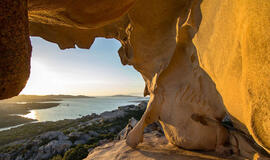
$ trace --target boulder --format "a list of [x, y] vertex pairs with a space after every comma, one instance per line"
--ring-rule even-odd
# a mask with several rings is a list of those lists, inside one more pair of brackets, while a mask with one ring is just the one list
[[101, 118], [106, 121], [111, 121], [117, 118], [124, 117], [127, 113], [125, 111], [121, 110], [114, 110], [112, 111], [107, 111], [100, 114]]
[[42, 134], [37, 138], [43, 140], [47, 140], [49, 141], [53, 139], [61, 140], [65, 140], [69, 138], [68, 137], [64, 135], [61, 131], [49, 131], [51, 132], [47, 132], [43, 134]]
[[100, 136], [99, 135], [97, 132], [93, 131], [89, 131], [87, 132], [89, 136], [94, 137]]
[[126, 139], [126, 138], [128, 134], [135, 126], [138, 122], [137, 120], [132, 117], [129, 121], [129, 122], [125, 128], [121, 131], [118, 133], [120, 134], [118, 134], [116, 139], [121, 140]]
[[67, 136], [70, 137], [74, 137], [78, 138], [84, 133], [80, 132], [72, 132]]
[[46, 145], [40, 147], [36, 156], [35, 159], [39, 159], [43, 160], [51, 158], [53, 155], [62, 154], [66, 151], [72, 146], [72, 142], [68, 140], [54, 140], [50, 142]]
[[74, 143], [74, 145], [85, 144], [86, 144], [87, 141], [80, 139], [78, 141], [77, 139]]

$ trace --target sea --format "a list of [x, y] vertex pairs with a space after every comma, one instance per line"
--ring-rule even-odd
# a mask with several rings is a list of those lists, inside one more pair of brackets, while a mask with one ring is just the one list
[[[147, 97], [143, 97], [115, 96], [109, 96], [107, 97], [103, 96], [105, 97], [85, 98], [62, 98], [61, 101], [53, 101], [41, 102], [44, 103], [60, 103], [58, 106], [46, 109], [44, 109], [30, 110], [30, 113], [24, 115], [20, 115], [20, 116], [38, 120], [33, 123], [40, 122], [51, 121], [55, 121], [67, 119], [74, 119], [79, 118], [83, 116], [90, 115], [93, 113], [99, 114], [105, 111], [110, 111], [116, 109], [120, 106], [130, 105], [134, 104], [135, 105], [139, 104], [142, 101], [146, 101], [150, 99]], [[17, 125], [19, 126], [15, 126], [4, 128], [0, 128], [0, 131], [6, 130], [8, 129], [17, 127], [23, 125]]]

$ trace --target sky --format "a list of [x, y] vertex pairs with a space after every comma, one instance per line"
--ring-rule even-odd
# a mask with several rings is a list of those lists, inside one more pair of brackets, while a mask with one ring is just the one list
[[32, 51], [31, 68], [31, 72], [30, 77], [26, 86], [21, 93], [22, 94], [38, 95], [57, 94], [79, 95], [98, 96], [106, 96], [120, 94], [138, 95], [142, 96], [144, 87], [144, 82], [140, 74], [131, 66], [123, 66], [117, 52], [120, 47], [120, 43], [116, 40], [112, 39], [97, 38], [90, 49], [78, 49], [80, 48], [72, 49], [60, 50], [57, 44], [51, 43], [37, 37], [31, 37], [31, 41], [33, 49]]

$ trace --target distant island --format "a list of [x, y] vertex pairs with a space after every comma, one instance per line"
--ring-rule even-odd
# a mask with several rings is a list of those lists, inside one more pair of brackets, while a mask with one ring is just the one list
[[14, 102], [39, 102], [56, 101], [61, 101], [62, 98], [96, 98], [91, 96], [77, 95], [17, 95], [19, 96], [15, 96], [15, 97], [4, 100], [0, 100], [0, 103], [5, 103], [9, 102], [7, 103]]
[[141, 98], [143, 96], [139, 96], [129, 95], [113, 95], [109, 97], [137, 97]]
[[44, 97], [53, 98], [57, 98], [55, 99], [59, 98], [57, 99], [62, 98], [97, 98], [93, 96], [78, 95], [47, 95]]

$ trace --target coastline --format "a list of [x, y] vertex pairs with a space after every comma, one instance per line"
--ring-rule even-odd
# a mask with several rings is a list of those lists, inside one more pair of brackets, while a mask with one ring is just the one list
[[32, 119], [25, 117], [24, 117], [20, 115], [25, 115], [29, 113], [30, 113], [31, 110], [43, 109], [54, 108], [52, 107], [56, 107], [61, 103], [36, 103], [38, 102], [30, 103], [19, 104], [15, 103], [2, 103], [4, 102], [0, 103], [0, 129], [19, 125], [31, 122], [37, 121], [36, 119]]
[[[74, 119], [79, 118], [88, 114], [95, 113], [99, 114], [105, 111], [109, 111], [118, 108], [116, 107], [122, 105], [137, 104], [143, 101], [147, 102], [147, 98], [140, 97], [136, 98], [128, 96], [97, 97], [77, 96], [61, 95], [51, 96], [53, 95], [45, 96], [31, 96], [22, 95], [6, 100], [0, 102], [0, 131], [1, 131], [21, 125], [31, 123], [51, 121], [57, 121], [67, 119]], [[62, 99], [55, 100], [61, 96]], [[49, 96], [52, 99], [48, 99]]]
[[[111, 111], [106, 111], [98, 115], [94, 113], [77, 119], [69, 119], [53, 122], [41, 122], [23, 125], [23, 126], [0, 132], [0, 159], [22, 157], [29, 159], [49, 159], [55, 156], [72, 156], [73, 151], [84, 150], [84, 154], [80, 153], [80, 157], [82, 155], [86, 157], [88, 155], [88, 151], [98, 146], [111, 141], [117, 138], [119, 132], [128, 124], [130, 119], [133, 117], [138, 120], [143, 114], [147, 104], [146, 102], [142, 102], [137, 105], [132, 105], [120, 106], [116, 109]], [[58, 152], [50, 152], [55, 150]]]

